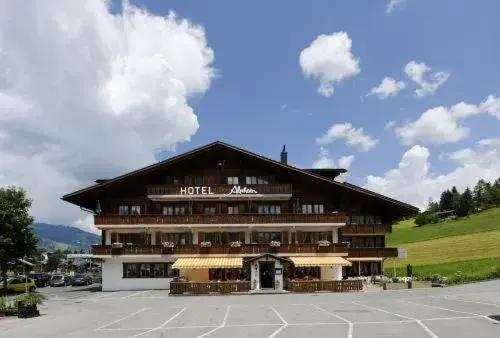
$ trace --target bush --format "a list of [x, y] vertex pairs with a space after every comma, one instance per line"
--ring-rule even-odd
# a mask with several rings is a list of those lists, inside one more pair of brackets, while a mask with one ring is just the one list
[[13, 316], [17, 314], [17, 308], [14, 301], [7, 301], [3, 298], [0, 297], [0, 313], [2, 313], [8, 316]]
[[17, 296], [16, 295], [15, 301], [16, 305], [20, 303], [22, 303], [27, 306], [30, 306], [42, 304], [43, 302], [46, 298], [43, 294], [37, 293], [24, 293]]
[[428, 224], [434, 224], [439, 222], [439, 219], [436, 213], [426, 212], [422, 212], [424, 213], [420, 213], [415, 219], [415, 224], [418, 226], [422, 226]]

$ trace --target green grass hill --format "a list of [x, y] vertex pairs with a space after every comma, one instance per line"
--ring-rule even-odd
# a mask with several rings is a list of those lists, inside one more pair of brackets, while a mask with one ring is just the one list
[[[451, 283], [457, 283], [495, 278], [500, 278], [500, 208], [496, 207], [462, 219], [446, 221], [436, 224], [430, 224], [418, 227], [414, 224], [413, 219], [404, 221], [393, 225], [393, 231], [387, 238], [386, 246], [404, 248], [408, 249], [408, 257], [404, 259], [395, 259], [396, 272], [398, 276], [406, 275], [406, 264], [412, 264], [416, 275], [421, 277], [439, 275], [447, 277]], [[385, 274], [389, 276], [393, 276], [394, 259], [386, 259], [384, 264]]]

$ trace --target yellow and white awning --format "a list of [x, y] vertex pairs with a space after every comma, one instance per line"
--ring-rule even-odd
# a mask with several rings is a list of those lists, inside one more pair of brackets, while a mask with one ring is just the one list
[[351, 266], [352, 264], [348, 261], [342, 257], [330, 256], [298, 256], [296, 257], [290, 257], [290, 259], [296, 267], [312, 267], [333, 266]]
[[198, 257], [196, 258], [178, 258], [172, 266], [173, 269], [197, 269], [220, 268], [243, 268], [243, 257]]

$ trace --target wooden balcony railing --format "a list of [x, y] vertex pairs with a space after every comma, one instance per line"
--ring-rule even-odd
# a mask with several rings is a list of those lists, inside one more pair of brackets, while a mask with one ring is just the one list
[[227, 294], [237, 292], [246, 292], [250, 291], [250, 281], [226, 281], [222, 282], [170, 282], [170, 294], [203, 294], [216, 293]]
[[359, 257], [363, 258], [374, 257], [396, 257], [398, 256], [398, 252], [397, 248], [349, 248], [348, 251], [348, 257]]
[[358, 291], [362, 291], [363, 285], [361, 280], [352, 280], [330, 281], [326, 281], [288, 281], [288, 290], [294, 292], [316, 292], [320, 291], [341, 292]]
[[352, 224], [348, 224], [341, 228], [342, 235], [363, 234], [370, 234], [379, 233], [386, 234], [392, 232], [392, 228], [391, 224], [374, 224], [366, 225]]
[[345, 214], [339, 213], [309, 214], [304, 214], [299, 213], [295, 214], [225, 214], [203, 215], [163, 215], [159, 214], [139, 215], [98, 215], [94, 216], [94, 225], [111, 225], [168, 224], [258, 224], [283, 223], [287, 224], [300, 223], [345, 223], [346, 219]]
[[[244, 187], [255, 190], [259, 194], [292, 194], [292, 184], [269, 184], [251, 185], [239, 184], [240, 187]], [[181, 189], [190, 187], [191, 186], [171, 185], [147, 185], [147, 193], [149, 196], [168, 195], [181, 195]], [[230, 185], [225, 184], [221, 185], [206, 185], [205, 194], [207, 193], [209, 186], [211, 194], [220, 195], [229, 194], [234, 186], [238, 186], [239, 185]]]
[[243, 244], [239, 247], [232, 247], [229, 245], [213, 245], [210, 247], [202, 247], [198, 245], [189, 245], [175, 246], [171, 248], [165, 247], [161, 245], [124, 245], [120, 248], [115, 248], [110, 245], [94, 245], [92, 251], [94, 255], [182, 255], [205, 254], [252, 254], [281, 253], [289, 254], [306, 253], [347, 253], [347, 245], [343, 243], [333, 243], [328, 246], [320, 246], [316, 244], [283, 244], [279, 247], [272, 247], [268, 244]]

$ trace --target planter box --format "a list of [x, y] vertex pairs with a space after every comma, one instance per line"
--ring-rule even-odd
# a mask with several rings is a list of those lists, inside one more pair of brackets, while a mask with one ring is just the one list
[[18, 303], [18, 318], [30, 318], [37, 317], [40, 315], [39, 310], [38, 310], [36, 305], [30, 305], [26, 306], [22, 303]]

